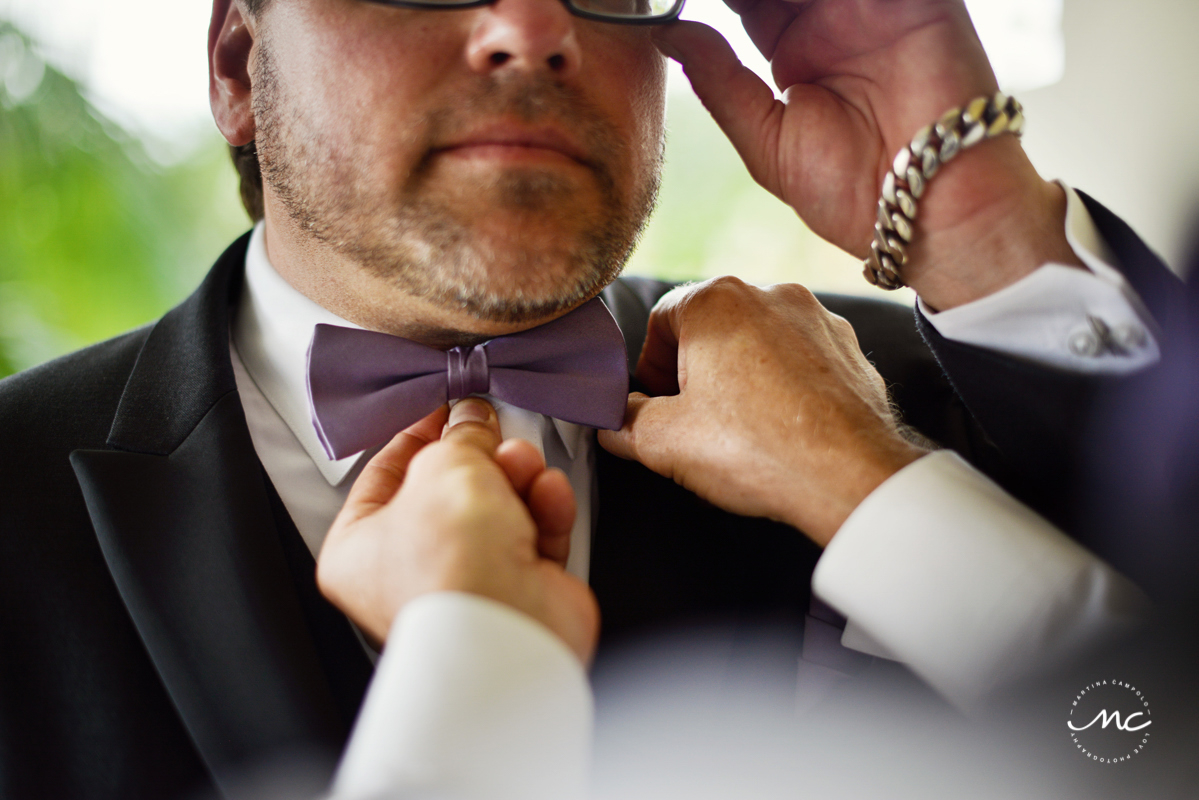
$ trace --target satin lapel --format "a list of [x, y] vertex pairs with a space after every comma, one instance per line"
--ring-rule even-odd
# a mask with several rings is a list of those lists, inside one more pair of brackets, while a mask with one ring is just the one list
[[643, 278], [620, 278], [605, 288], [600, 297], [610, 311], [620, 327], [626, 343], [626, 353], [630, 374], [634, 371], [646, 336], [650, 311], [656, 301], [671, 288], [671, 284]]
[[1158, 324], [1168, 331], [1185, 313], [1185, 295], [1182, 282], [1125, 222], [1088, 195], [1078, 190], [1078, 195], [1083, 202], [1102, 236], [1116, 256], [1122, 271]]
[[162, 319], [151, 332], [127, 384], [104, 451], [75, 451], [71, 459], [109, 568], [140, 635], [191, 736], [218, 784], [226, 786], [237, 765], [300, 748], [339, 747], [346, 733], [299, 606], [272, 515], [262, 470], [253, 448], [236, 389], [228, 350], [229, 303], [239, 288], [246, 239], [231, 246], [196, 293]]
[[[677, 565], [670, 555], [690, 552], [684, 543], [673, 540], [674, 533], [696, 523], [680, 517], [695, 506], [694, 500], [673, 483], [653, 473], [637, 463], [618, 459], [596, 445], [596, 498], [591, 547], [589, 582], [603, 610], [602, 636], [605, 643], [618, 640], [631, 631], [670, 618], [689, 605], [690, 589], [677, 583], [678, 570], [662, 568], [663, 564]], [[650, 308], [671, 285], [642, 278], [621, 278], [606, 287], [600, 296], [615, 318], [625, 338], [630, 375], [630, 391], [647, 391], [633, 375], [647, 332]]]

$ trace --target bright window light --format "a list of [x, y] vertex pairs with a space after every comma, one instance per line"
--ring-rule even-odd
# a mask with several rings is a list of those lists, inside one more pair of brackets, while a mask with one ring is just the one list
[[1065, 49], [1062, 31], [1062, 0], [967, 0], [967, 5], [981, 40], [987, 52], [1001, 87], [1012, 93], [1027, 91], [1057, 83], [1064, 75]]
[[[1062, 33], [1062, 0], [967, 0], [967, 6], [1002, 88], [1013, 93], [1050, 85], [1060, 80], [1064, 70], [1064, 45]], [[731, 44], [744, 64], [756, 72], [773, 87], [768, 65], [744, 31], [737, 16], [720, 0], [689, 0], [682, 17], [705, 23], [719, 30]], [[676, 80], [682, 77], [677, 69], [673, 74]]]

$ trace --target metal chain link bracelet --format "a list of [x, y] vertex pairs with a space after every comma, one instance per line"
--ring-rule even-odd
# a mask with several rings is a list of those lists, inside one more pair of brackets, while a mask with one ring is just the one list
[[864, 263], [864, 276], [871, 284], [887, 290], [899, 289], [906, 285], [898, 271], [907, 263], [907, 247], [913, 239], [918, 200], [922, 197], [930, 181], [943, 165], [965, 150], [985, 140], [1009, 133], [1019, 136], [1023, 130], [1024, 118], [1022, 106], [1016, 99], [1001, 92], [991, 97], [977, 97], [964, 107], [951, 109], [935, 123], [924, 128], [896, 156], [891, 170], [884, 179], [870, 255]]

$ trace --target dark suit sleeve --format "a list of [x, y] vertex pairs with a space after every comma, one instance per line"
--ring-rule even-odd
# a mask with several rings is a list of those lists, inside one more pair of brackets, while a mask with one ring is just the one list
[[[1001, 481], [1023, 500], [1068, 530], [1076, 526], [1074, 496], [1080, 480], [1080, 464], [1085, 457], [1086, 432], [1096, 401], [1128, 379], [1119, 377], [1082, 375], [1025, 361], [986, 349], [946, 339], [918, 311], [917, 325], [954, 389], [1001, 456], [1006, 474]], [[1093, 199], [1079, 193], [1094, 222], [1116, 257], [1119, 267], [1167, 335], [1182, 311], [1181, 283], [1125, 223]]]

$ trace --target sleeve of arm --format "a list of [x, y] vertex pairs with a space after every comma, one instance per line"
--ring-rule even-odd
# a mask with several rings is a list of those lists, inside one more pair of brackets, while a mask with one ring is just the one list
[[813, 575], [813, 591], [849, 619], [843, 644], [902, 661], [950, 701], [967, 710], [997, 687], [1067, 658], [1136, 623], [1148, 609], [1148, 602], [1134, 585], [1006, 493], [950, 451], [938, 451], [915, 462], [886, 481], [854, 511], [827, 547]]
[[465, 593], [443, 592], [422, 596], [406, 605], [396, 619], [334, 781], [332, 797], [341, 800], [393, 796], [493, 800], [576, 800], [584, 796], [588, 777], [594, 705], [585, 672], [577, 657], [543, 625], [500, 603]]
[[1143, 369], [1161, 358], [1156, 335], [1159, 327], [1137, 293], [1116, 266], [1117, 259], [1103, 239], [1085, 204], [1075, 191], [1063, 185], [1067, 195], [1066, 240], [1087, 269], [1047, 263], [1015, 284], [980, 300], [938, 314], [918, 299], [918, 307], [930, 326], [945, 339], [982, 348], [1037, 364], [1083, 374], [1119, 375]]

